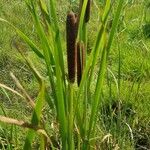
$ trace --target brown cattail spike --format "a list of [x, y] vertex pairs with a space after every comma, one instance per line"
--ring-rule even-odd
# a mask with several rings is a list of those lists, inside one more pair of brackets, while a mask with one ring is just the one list
[[90, 18], [90, 14], [91, 4], [91, 0], [88, 0], [86, 9], [85, 18], [85, 22], [87, 23], [88, 22]]
[[77, 82], [79, 87], [81, 80], [84, 67], [85, 55], [85, 50], [84, 45], [78, 42], [77, 45]]
[[[91, 0], [88, 0], [86, 8], [85, 16], [84, 21], [85, 19], [85, 23], [87, 23], [89, 21], [90, 17], [91, 4]], [[81, 7], [83, 4], [84, 0], [81, 0]], [[83, 7], [79, 8], [82, 9], [82, 8]]]
[[67, 16], [66, 26], [67, 36], [67, 54], [68, 70], [68, 77], [70, 82], [73, 83], [74, 83], [75, 79], [76, 62], [76, 49], [75, 46], [76, 48], [75, 44], [76, 42], [77, 28], [76, 30], [77, 22], [76, 24], [77, 20], [76, 16], [73, 12], [69, 12]]

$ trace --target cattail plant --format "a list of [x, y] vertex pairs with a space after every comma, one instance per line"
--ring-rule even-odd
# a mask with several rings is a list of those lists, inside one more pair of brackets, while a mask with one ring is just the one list
[[68, 77], [70, 82], [73, 83], [75, 81], [75, 77], [76, 63], [76, 50], [75, 45], [76, 41], [77, 29], [77, 19], [76, 15], [72, 12], [69, 12], [67, 16], [66, 26], [67, 38], [67, 54], [68, 70]]
[[[23, 150], [31, 149], [37, 135], [40, 140], [40, 149], [45, 150], [49, 143], [51, 145], [53, 150], [57, 149], [49, 136], [52, 133], [57, 130], [51, 128], [49, 133], [46, 133], [50, 130], [45, 129], [44, 124], [50, 124], [52, 120], [45, 119], [43, 124], [41, 122], [46, 112], [42, 111], [46, 103], [49, 105], [50, 109], [54, 109], [52, 116], [54, 120], [57, 118], [58, 127], [57, 126], [60, 137], [60, 149], [65, 150], [90, 150], [97, 147], [96, 141], [97, 137], [101, 137], [97, 131], [97, 119], [100, 101], [102, 94], [103, 83], [105, 78], [105, 73], [107, 65], [108, 57], [117, 27], [122, 8], [123, 8], [124, 0], [119, 0], [115, 2], [118, 4], [110, 32], [107, 39], [106, 36], [105, 27], [108, 21], [111, 7], [111, 0], [106, 0], [106, 4], [102, 18], [102, 23], [98, 27], [97, 36], [90, 55], [85, 59], [85, 51], [87, 43], [86, 25], [90, 17], [90, 10], [91, 0], [80, 0], [80, 6], [79, 19], [73, 12], [69, 12], [67, 16], [66, 25], [67, 60], [68, 68], [68, 77], [69, 83], [66, 87], [65, 70], [66, 67], [64, 63], [63, 50], [62, 46], [64, 41], [62, 40], [59, 27], [59, 21], [55, 4], [59, 5], [58, 1], [50, 0], [44, 1], [40, 0], [42, 5], [38, 6], [37, 1], [27, 0], [26, 3], [32, 15], [36, 30], [40, 41], [38, 45], [27, 36], [18, 28], [9, 22], [1, 18], [0, 21], [9, 24], [27, 44], [31, 49], [39, 58], [39, 60], [44, 60], [48, 78], [40, 75], [30, 62], [24, 54], [24, 58], [31, 71], [34, 75], [40, 87], [34, 102], [35, 102], [33, 109], [31, 120], [29, 124], [35, 127], [35, 131], [29, 128]], [[96, 71], [91, 67], [95, 67], [98, 71], [97, 77], [94, 79], [95, 85], [90, 98], [88, 96], [88, 91], [87, 85], [91, 85], [92, 77], [89, 81], [89, 70], [91, 73], [91, 78]], [[20, 125], [17, 120], [5, 118], [0, 116], [0, 121], [18, 125]], [[8, 90], [12, 91], [19, 96], [28, 100], [27, 94], [22, 95], [10, 88], [0, 84], [0, 86]], [[74, 88], [75, 76], [77, 69], [77, 76], [78, 88]], [[44, 22], [39, 15], [39, 11], [43, 11], [43, 14], [46, 21]], [[46, 31], [43, 23], [47, 23]], [[87, 103], [89, 99], [92, 100], [91, 103]], [[96, 65], [100, 58], [101, 62]], [[55, 65], [55, 72], [52, 70]], [[40, 128], [40, 136], [38, 135], [39, 131]], [[53, 57], [53, 64], [51, 61]], [[49, 91], [46, 90], [50, 87]], [[47, 141], [44, 139], [47, 138]]]
[[[85, 13], [84, 20], [86, 24], [89, 20], [90, 18], [90, 16], [91, 4], [91, 0], [88, 0]], [[81, 0], [80, 5], [80, 9], [81, 11], [82, 7], [84, 0]]]
[[77, 82], [79, 87], [80, 83], [81, 80], [84, 67], [85, 57], [85, 48], [83, 44], [83, 43], [78, 42], [76, 47], [77, 49]]
[[86, 24], [89, 20], [90, 18], [90, 12], [91, 4], [91, 0], [88, 0], [87, 7], [86, 7], [85, 20]]

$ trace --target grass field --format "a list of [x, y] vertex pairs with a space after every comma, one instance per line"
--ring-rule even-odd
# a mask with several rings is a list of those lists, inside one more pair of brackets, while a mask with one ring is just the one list
[[[66, 0], [61, 0], [56, 3], [56, 12], [57, 16], [64, 62], [65, 81], [58, 83], [61, 67], [57, 70], [59, 60], [57, 60], [57, 53], [52, 51], [56, 60], [56, 77], [53, 77], [54, 84], [63, 88], [66, 83], [69, 87], [62, 89], [58, 87], [56, 90], [56, 97], [61, 99], [61, 93], [65, 93], [63, 96], [77, 101], [77, 94], [82, 100], [85, 95], [87, 101], [85, 106], [80, 102], [82, 110], [78, 110], [73, 108], [67, 109], [66, 122], [71, 125], [67, 128], [68, 141], [72, 146], [64, 148], [63, 137], [65, 128], [65, 122], [62, 118], [61, 112], [63, 113], [55, 103], [55, 98], [52, 87], [49, 82], [49, 71], [46, 66], [47, 62], [37, 56], [29, 45], [24, 42], [11, 26], [1, 21], [0, 24], [0, 84], [4, 84], [24, 95], [24, 91], [16, 85], [17, 81], [12, 79], [10, 72], [14, 74], [20, 82], [31, 99], [38, 100], [38, 96], [43, 93], [39, 89], [41, 90], [43, 86], [39, 84], [32, 68], [21, 55], [17, 50], [15, 44], [17, 42], [25, 58], [29, 59], [44, 79], [44, 83], [45, 90], [50, 100], [46, 100], [51, 103], [41, 104], [41, 114], [37, 117], [42, 116], [40, 122], [48, 135], [53, 146], [49, 146], [49, 149], [86, 149], [109, 150], [150, 150], [150, 90], [150, 0], [132, 0], [124, 1], [118, 24], [111, 47], [111, 50], [107, 58], [107, 62], [105, 68], [102, 87], [95, 92], [96, 83], [101, 72], [100, 67], [103, 62], [102, 51], [99, 52], [99, 56], [96, 60], [93, 71], [89, 76], [93, 73], [93, 78], [89, 84], [90, 89], [86, 84], [90, 78], [87, 74], [84, 85], [84, 78], [83, 80], [84, 90], [68, 81], [66, 42], [66, 18], [68, 11], [72, 10], [78, 13], [79, 0], [70, 2]], [[46, 45], [41, 42], [45, 42], [39, 34], [36, 25], [33, 20], [31, 13], [23, 0], [0, 0], [0, 18], [6, 19], [22, 31], [41, 49]], [[0, 85], [0, 116], [3, 116], [19, 120], [23, 120], [29, 123], [33, 114], [33, 109], [36, 113], [39, 109], [34, 109], [24, 100]], [[7, 124], [0, 118], [0, 149], [14, 149], [18, 150], [22, 149], [27, 138], [27, 134], [32, 134], [31, 129], [20, 127], [11, 123]], [[104, 0], [93, 0], [91, 7], [91, 15], [90, 20], [86, 27], [87, 33], [86, 37], [87, 43], [87, 54], [86, 59], [90, 58], [97, 36], [101, 22], [105, 4]], [[112, 1], [112, 6], [108, 19], [107, 17], [106, 37], [103, 43], [108, 39], [111, 32], [112, 26], [116, 13], [118, 1]], [[45, 149], [41, 145], [42, 137], [40, 132], [32, 139], [32, 145], [29, 149]], [[93, 109], [93, 101], [98, 99], [99, 101], [95, 115], [96, 121], [92, 125], [90, 116]], [[60, 48], [56, 43], [49, 46], [53, 48], [56, 46], [55, 50]], [[72, 120], [71, 113], [77, 113], [76, 119]], [[34, 121], [32, 117], [31, 125], [36, 125]], [[94, 131], [96, 132], [88, 136], [88, 132]], [[43, 21], [41, 25], [46, 31]], [[66, 107], [72, 106], [70, 101]], [[87, 140], [92, 146], [88, 147]], [[50, 37], [47, 37], [48, 40], [54, 40]], [[82, 125], [82, 120], [87, 126]], [[81, 89], [81, 93], [79, 94], [78, 89]], [[38, 16], [43, 16], [39, 12]], [[90, 91], [85, 91], [87, 87]], [[100, 97], [96, 99], [96, 94]], [[86, 111], [84, 115], [84, 107]], [[90, 123], [92, 127], [90, 131]], [[64, 128], [61, 128], [61, 124]]]

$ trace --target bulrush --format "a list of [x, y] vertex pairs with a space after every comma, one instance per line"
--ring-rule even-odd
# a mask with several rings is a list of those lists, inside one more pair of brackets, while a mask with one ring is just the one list
[[[86, 8], [85, 16], [84, 21], [85, 19], [85, 23], [87, 23], [89, 21], [90, 17], [91, 4], [91, 0], [88, 0]], [[84, 0], [81, 0], [81, 7], [83, 4]], [[82, 9], [82, 8], [83, 7], [79, 8]]]
[[90, 14], [91, 4], [91, 0], [88, 0], [85, 14], [85, 22], [87, 23], [88, 22], [90, 18]]
[[75, 79], [76, 62], [76, 45], [75, 47], [77, 32], [77, 19], [76, 15], [72, 12], [69, 12], [67, 16], [66, 26], [67, 38], [67, 54], [68, 70], [68, 77], [70, 82], [73, 83], [74, 83]]
[[84, 67], [85, 55], [85, 49], [83, 43], [78, 42], [76, 48], [77, 46], [77, 79], [78, 87], [80, 84], [81, 80]]

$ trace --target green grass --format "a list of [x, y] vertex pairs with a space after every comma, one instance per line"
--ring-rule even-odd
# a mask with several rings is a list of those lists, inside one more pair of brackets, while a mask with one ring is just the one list
[[[24, 2], [16, 1], [0, 1], [0, 17], [9, 21], [29, 37], [34, 42], [45, 57], [45, 61], [36, 56], [33, 50], [33, 46], [25, 44], [12, 27], [2, 22], [0, 24], [0, 58], [0, 82], [22, 93], [21, 89], [18, 88], [12, 79], [9, 74], [10, 71], [14, 73], [32, 99], [36, 99], [36, 105], [35, 109], [30, 108], [28, 104], [17, 96], [9, 91], [0, 88], [0, 102], [1, 106], [0, 110], [0, 114], [9, 117], [31, 122], [34, 126], [42, 126], [47, 133], [52, 143], [51, 146], [57, 148], [62, 146], [65, 149], [74, 149], [78, 144], [78, 149], [92, 149], [92, 145], [96, 149], [114, 149], [118, 147], [121, 149], [130, 150], [139, 149], [143, 147], [149, 149], [150, 129], [149, 119], [150, 115], [149, 109], [150, 107], [149, 101], [150, 97], [150, 70], [150, 40], [145, 34], [144, 25], [150, 23], [144, 17], [145, 7], [149, 5], [144, 1], [138, 0], [128, 4], [124, 8], [121, 14], [118, 28], [113, 40], [111, 50], [108, 56], [107, 52], [111, 43], [111, 34], [113, 38], [113, 31], [108, 24], [106, 38], [103, 29], [99, 27], [99, 23], [103, 18], [103, 25], [106, 25], [103, 16], [104, 4], [101, 2], [94, 1], [92, 5], [92, 11], [90, 21], [86, 27], [87, 35], [87, 47], [88, 55], [84, 74], [79, 88], [75, 85], [69, 84], [66, 76], [67, 68], [66, 62], [65, 23], [67, 11], [73, 9], [76, 13], [78, 10], [78, 2], [72, 2], [71, 5], [65, 1], [56, 3], [57, 14], [53, 9], [51, 3], [51, 16], [54, 20], [49, 27], [49, 32], [52, 36], [47, 35], [43, 26], [39, 20], [39, 16], [31, 11], [33, 18], [31, 16]], [[44, 150], [45, 140], [39, 134], [30, 129], [25, 130], [14, 125], [7, 125], [1, 122], [0, 139], [0, 148], [7, 149], [22, 149], [25, 142], [24, 149], [39, 148]], [[78, 40], [84, 40], [86, 33], [81, 29], [85, 27], [82, 21], [84, 17], [84, 7], [79, 29]], [[16, 40], [19, 44], [19, 49], [23, 50], [23, 58], [13, 46]], [[117, 5], [115, 4], [113, 11], [108, 19], [114, 21], [115, 12]], [[54, 63], [56, 66], [54, 73], [50, 68], [53, 62], [50, 61], [51, 55], [54, 59]], [[39, 76], [36, 70], [28, 61], [29, 58], [41, 75]], [[58, 32], [58, 26], [61, 34], [55, 36], [53, 31]], [[92, 73], [88, 73], [91, 64], [93, 64], [92, 69]], [[105, 43], [107, 38], [109, 39], [109, 44]], [[102, 52], [98, 51], [98, 47], [102, 48]], [[103, 33], [96, 36], [99, 31]], [[28, 42], [24, 37], [24, 41]]]

